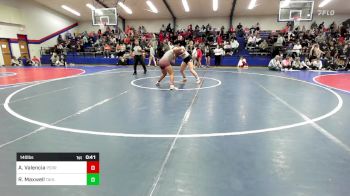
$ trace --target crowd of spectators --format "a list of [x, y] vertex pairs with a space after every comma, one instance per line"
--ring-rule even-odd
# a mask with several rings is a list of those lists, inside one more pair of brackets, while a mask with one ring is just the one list
[[132, 53], [132, 49], [136, 40], [148, 55], [152, 58], [154, 64], [156, 64], [155, 60], [160, 57], [175, 44], [179, 44], [185, 47], [191, 54], [196, 54], [197, 63], [201, 67], [201, 62], [198, 57], [206, 57], [205, 59], [210, 62], [210, 57], [214, 55], [214, 50], [218, 46], [224, 51], [220, 54], [232, 55], [238, 51], [239, 45], [232, 27], [226, 32], [224, 25], [220, 28], [213, 28], [210, 24], [201, 26], [197, 25], [193, 27], [190, 23], [186, 29], [178, 29], [175, 32], [170, 23], [166, 26], [162, 24], [159, 33], [148, 33], [145, 27], [141, 26], [136, 29], [127, 25], [125, 32], [120, 29], [112, 29], [108, 26], [103, 32], [101, 29], [96, 32], [84, 32], [77, 34], [73, 34], [68, 32], [63, 36], [58, 36], [56, 45], [45, 52], [53, 55], [52, 56], [51, 60], [56, 60], [64, 57], [69, 53], [99, 56], [106, 58], [119, 58], [119, 64], [127, 64], [127, 59], [131, 57]]
[[306, 30], [305, 26], [300, 27], [300, 26], [293, 27], [292, 24], [287, 25], [285, 29], [279, 32], [273, 33], [268, 37], [267, 41], [271, 46], [271, 52], [274, 57], [270, 62], [269, 67], [272, 70], [308, 69], [321, 70], [348, 70], [350, 67], [350, 24], [337, 25], [334, 21], [328, 28], [322, 23], [318, 25], [314, 22], [309, 30]]
[[77, 34], [72, 34], [68, 32], [63, 36], [57, 37], [57, 44], [49, 51], [52, 55], [51, 61], [53, 65], [66, 65], [66, 56], [69, 52], [79, 54], [99, 56], [106, 58], [119, 58], [119, 64], [128, 64], [128, 59], [132, 57], [132, 50], [136, 40], [144, 51], [143, 58], [147, 54], [150, 58], [149, 64], [157, 65], [157, 59], [176, 44], [182, 45], [193, 55], [195, 64], [202, 67], [201, 60], [204, 56], [206, 66], [210, 66], [210, 58], [214, 57], [216, 66], [221, 64], [221, 56], [226, 55], [232, 55], [239, 52], [240, 44], [237, 39], [239, 36], [246, 39], [245, 45], [246, 49], [254, 49], [272, 56], [280, 69], [274, 70], [297, 69], [325, 69], [340, 70], [349, 68], [350, 45], [349, 36], [350, 29], [349, 25], [338, 25], [334, 22], [329, 27], [325, 27], [324, 23], [319, 24], [313, 23], [307, 31], [305, 26], [294, 26], [293, 23], [288, 23], [284, 29], [277, 31], [270, 32], [266, 37], [262, 37], [259, 22], [247, 29], [240, 22], [235, 29], [231, 26], [228, 30], [223, 26], [219, 28], [214, 28], [209, 24], [201, 26], [197, 25], [193, 27], [192, 24], [183, 29], [174, 30], [170, 24], [161, 26], [159, 33], [148, 33], [145, 27], [141, 26], [137, 28], [127, 26], [125, 31], [108, 27], [102, 31], [101, 29], [96, 32], [84, 32]]
[[11, 61], [11, 65], [14, 66], [40, 66], [41, 64], [41, 62], [39, 58], [35, 56], [34, 55], [32, 59], [27, 58], [27, 56], [24, 56], [17, 58], [14, 56], [12, 56]]

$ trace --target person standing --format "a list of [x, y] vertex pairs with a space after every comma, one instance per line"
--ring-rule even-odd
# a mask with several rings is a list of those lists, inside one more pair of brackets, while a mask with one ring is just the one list
[[197, 49], [197, 57], [196, 55], [197, 59], [196, 60], [198, 64], [198, 67], [202, 67], [202, 61], [201, 63], [202, 59], [203, 53], [198, 44]]
[[177, 51], [181, 54], [176, 53], [175, 55], [178, 56], [180, 56], [183, 60], [180, 67], [180, 72], [183, 77], [183, 82], [186, 82], [187, 80], [186, 76], [184, 72], [187, 67], [189, 67], [190, 73], [195, 77], [197, 85], [198, 84], [202, 83], [197, 73], [194, 69], [194, 67], [193, 60], [191, 56], [186, 50], [183, 46], [182, 46], [180, 51]]
[[210, 65], [211, 51], [211, 50], [208, 44], [206, 44], [204, 51], [205, 51], [206, 63], [206, 67], [209, 67]]
[[155, 50], [151, 43], [149, 44], [150, 48], [149, 47], [150, 51], [149, 56], [149, 61], [148, 65], [149, 67], [152, 61], [154, 62], [154, 66], [157, 66], [155, 55]]
[[174, 85], [174, 72], [172, 66], [173, 65], [175, 64], [175, 60], [177, 56], [178, 56], [183, 52], [181, 47], [174, 47], [174, 48], [169, 50], [160, 58], [159, 62], [159, 66], [161, 70], [162, 74], [156, 84], [156, 86], [160, 86], [160, 82], [164, 79], [166, 75], [168, 75], [170, 76], [170, 80], [169, 82], [170, 86], [170, 90], [177, 90], [177, 89]]
[[224, 51], [223, 52], [222, 48], [218, 47], [220, 46], [218, 44], [217, 47], [214, 51], [215, 59], [215, 65], [218, 66], [221, 64], [221, 56], [223, 55]]
[[139, 42], [137, 41], [135, 41], [135, 46], [133, 47], [134, 63], [134, 71], [133, 75], [137, 75], [137, 67], [138, 63], [142, 63], [141, 64], [144, 70], [144, 74], [148, 73], [147, 72], [146, 66], [145, 65], [144, 60], [142, 55], [143, 51], [141, 47], [140, 45], [139, 47]]

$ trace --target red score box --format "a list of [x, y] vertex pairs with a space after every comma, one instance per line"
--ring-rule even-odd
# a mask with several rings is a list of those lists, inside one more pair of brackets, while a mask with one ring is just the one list
[[90, 173], [99, 173], [99, 161], [88, 161], [87, 164], [87, 171], [88, 175]]

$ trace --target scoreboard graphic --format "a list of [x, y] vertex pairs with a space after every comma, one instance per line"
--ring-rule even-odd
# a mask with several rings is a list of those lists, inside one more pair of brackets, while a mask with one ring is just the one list
[[17, 153], [16, 170], [16, 185], [66, 185], [89, 186], [95, 186], [100, 184], [100, 175], [99, 153]]

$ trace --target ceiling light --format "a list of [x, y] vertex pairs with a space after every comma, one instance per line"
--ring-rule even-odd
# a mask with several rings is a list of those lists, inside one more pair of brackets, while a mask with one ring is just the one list
[[153, 13], [158, 13], [158, 10], [152, 2], [148, 0], [147, 2], [146, 0], [146, 2], [150, 9]]
[[251, 2], [249, 4], [248, 9], [252, 9], [255, 8], [256, 4], [256, 0], [251, 0]]
[[65, 5], [62, 5], [61, 7], [66, 10], [70, 12], [75, 15], [80, 16], [81, 14], [75, 10]]
[[132, 14], [132, 10], [123, 3], [122, 2], [118, 2], [118, 5], [122, 7], [126, 13], [131, 14]]
[[217, 11], [218, 9], [218, 0], [213, 0], [213, 11]]
[[97, 9], [92, 5], [88, 3], [88, 4], [85, 5], [92, 10], [93, 10]]
[[182, 0], [182, 3], [186, 12], [189, 12], [190, 11], [189, 6], [187, 0]]
[[89, 4], [86, 4], [87, 7], [91, 9], [91, 10], [96, 12], [96, 14], [101, 15], [103, 15], [103, 12], [99, 9], [97, 9], [92, 5], [88, 3]]
[[319, 5], [320, 8], [324, 7], [326, 5], [330, 2], [332, 1], [330, 0], [323, 0]]

